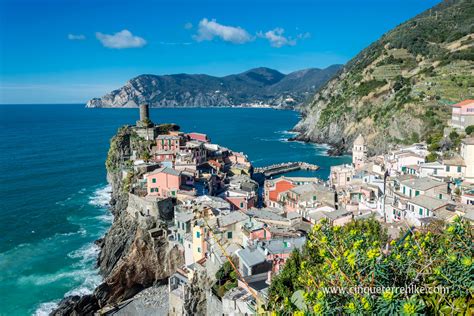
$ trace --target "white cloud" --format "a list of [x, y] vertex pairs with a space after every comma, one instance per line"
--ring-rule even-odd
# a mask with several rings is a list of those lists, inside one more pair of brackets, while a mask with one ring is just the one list
[[271, 46], [279, 48], [285, 46], [292, 46], [296, 45], [296, 40], [293, 39], [289, 37], [286, 37], [282, 34], [284, 34], [284, 29], [282, 28], [275, 28], [275, 29], [262, 33], [257, 34], [261, 37], [265, 38], [269, 41]]
[[70, 34], [72, 33], [68, 34], [67, 38], [70, 40], [84, 40], [86, 39], [85, 35], [79, 34]]
[[266, 33], [260, 32], [256, 36], [267, 39], [272, 47], [279, 48], [285, 46], [292, 46], [296, 45], [297, 41], [298, 40], [306, 39], [312, 36], [309, 32], [302, 33], [297, 35], [296, 38], [288, 37], [284, 35], [285, 30], [282, 28], [275, 28], [275, 29], [265, 32]]
[[147, 43], [145, 39], [133, 35], [130, 31], [126, 30], [121, 31], [111, 35], [98, 32], [96, 34], [96, 38], [101, 42], [104, 47], [116, 49], [135, 48], [139, 47], [143, 47]]
[[189, 22], [188, 22], [184, 24], [184, 28], [187, 29], [192, 29], [193, 28], [193, 24]]
[[192, 37], [197, 41], [210, 41], [216, 37], [221, 39], [225, 41], [237, 44], [242, 44], [253, 40], [253, 37], [244, 29], [240, 27], [228, 26], [217, 23], [215, 19], [211, 20], [204, 18], [199, 22], [197, 34]]

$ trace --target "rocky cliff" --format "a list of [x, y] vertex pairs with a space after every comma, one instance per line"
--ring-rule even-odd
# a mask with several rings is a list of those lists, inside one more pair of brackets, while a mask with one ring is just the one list
[[312, 68], [293, 72], [285, 75], [275, 70], [267, 68], [260, 68], [252, 69], [243, 73], [221, 77], [216, 77], [205, 75], [180, 74], [159, 76], [155, 75], [142, 75], [132, 79], [121, 88], [113, 91], [100, 98], [94, 98], [87, 103], [87, 107], [136, 107], [142, 103], [147, 103], [152, 107], [203, 107], [236, 106], [252, 104], [267, 104], [278, 107], [296, 106], [303, 102], [336, 73], [340, 69], [340, 65], [334, 65], [323, 69]]
[[445, 1], [395, 28], [370, 45], [344, 66], [343, 70], [319, 90], [306, 107], [302, 107], [303, 118], [294, 129], [301, 133], [296, 139], [332, 144], [336, 153], [347, 152], [351, 147], [353, 141], [360, 132], [366, 137], [370, 154], [384, 151], [390, 144], [415, 142], [426, 139], [431, 135], [442, 131], [450, 115], [450, 104], [474, 97], [474, 6], [471, 0], [450, 0]]
[[[104, 238], [96, 242], [102, 248], [98, 260], [99, 269], [104, 280], [91, 295], [67, 297], [59, 305], [52, 315], [87, 315], [106, 307], [116, 304], [132, 297], [142, 290], [167, 279], [178, 267], [184, 263], [184, 256], [176, 245], [170, 243], [167, 238], [167, 227], [160, 219], [156, 220], [151, 219], [139, 222], [130, 216], [126, 211], [128, 204], [128, 196], [130, 176], [123, 176], [122, 170], [132, 150], [138, 150], [144, 145], [136, 137], [131, 129], [126, 127], [119, 130], [118, 134], [112, 139], [107, 159], [107, 178], [112, 187], [111, 211], [114, 215], [114, 222]], [[149, 229], [158, 228], [158, 234], [151, 235]]]

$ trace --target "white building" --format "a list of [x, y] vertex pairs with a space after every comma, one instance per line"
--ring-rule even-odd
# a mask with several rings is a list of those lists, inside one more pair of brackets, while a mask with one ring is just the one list
[[352, 163], [357, 166], [358, 165], [364, 163], [364, 162], [367, 157], [367, 148], [365, 144], [365, 140], [363, 136], [360, 133], [359, 135], [355, 140], [353, 144], [352, 155]]

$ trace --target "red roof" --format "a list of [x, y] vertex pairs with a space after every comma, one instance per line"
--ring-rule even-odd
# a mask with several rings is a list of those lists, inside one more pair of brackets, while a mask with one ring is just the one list
[[462, 107], [470, 105], [473, 105], [474, 104], [474, 100], [472, 99], [468, 99], [463, 101], [462, 101], [456, 104], [452, 105], [454, 107]]
[[293, 183], [287, 180], [280, 180], [282, 181], [277, 181], [275, 184], [275, 189], [271, 190], [269, 190], [269, 199], [276, 202], [278, 201], [278, 195], [283, 192], [287, 191], [293, 188], [294, 187]]

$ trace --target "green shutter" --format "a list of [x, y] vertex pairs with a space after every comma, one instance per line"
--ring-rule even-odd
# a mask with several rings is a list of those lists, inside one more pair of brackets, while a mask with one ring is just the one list
[[419, 215], [423, 215], [423, 209], [421, 208], [419, 208]]

